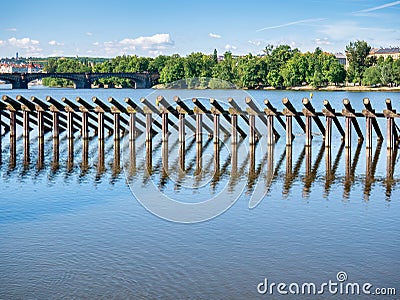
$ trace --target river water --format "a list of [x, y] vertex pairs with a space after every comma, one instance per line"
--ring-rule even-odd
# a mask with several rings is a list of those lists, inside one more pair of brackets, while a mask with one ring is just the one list
[[[375, 288], [396, 288], [397, 296], [386, 296], [381, 298], [398, 299], [400, 291], [400, 219], [399, 156], [396, 150], [388, 154], [385, 141], [380, 145], [374, 137], [373, 151], [366, 151], [365, 144], [357, 148], [357, 135], [353, 133], [351, 150], [344, 149], [336, 128], [333, 133], [333, 145], [330, 153], [325, 149], [321, 135], [314, 124], [312, 148], [304, 148], [304, 134], [294, 122], [295, 139], [291, 148], [286, 148], [284, 130], [275, 119], [275, 128], [282, 136], [273, 147], [268, 146], [264, 135], [254, 149], [244, 139], [235, 148], [223, 134], [218, 148], [204, 135], [202, 148], [198, 150], [192, 132], [187, 128], [185, 144], [179, 144], [176, 131], [172, 130], [167, 142], [162, 142], [160, 133], [155, 136], [151, 144], [145, 142], [143, 133], [132, 143], [125, 137], [117, 144], [110, 135], [101, 146], [93, 136], [84, 145], [78, 132], [72, 142], [62, 133], [58, 144], [59, 156], [56, 160], [51, 133], [45, 134], [44, 149], [40, 149], [36, 132], [32, 131], [27, 152], [19, 127], [14, 155], [10, 155], [10, 140], [8, 134], [2, 136], [0, 175], [0, 299], [110, 299], [250, 299], [254, 298], [285, 299], [304, 299], [308, 295], [281, 295], [276, 288], [261, 295], [266, 280], [270, 283], [294, 284], [315, 283], [318, 290], [324, 282], [371, 284], [370, 293], [376, 293]], [[26, 90], [0, 90], [2, 95], [44, 98], [49, 95], [58, 100], [65, 97], [73, 101], [77, 95], [90, 102], [93, 95], [105, 101], [110, 96], [121, 102], [126, 97], [136, 100], [143, 96], [153, 103], [159, 94], [173, 104], [173, 96], [178, 96], [191, 106], [191, 98], [207, 99], [211, 97], [224, 101], [232, 96], [243, 108], [245, 97], [250, 96], [263, 108], [263, 99], [268, 99], [278, 110], [282, 110], [282, 98], [287, 96], [298, 110], [302, 109], [301, 99], [312, 95], [305, 91], [169, 90], [94, 89], [90, 90], [56, 89], [30, 89]], [[377, 112], [385, 109], [385, 98], [391, 98], [394, 108], [400, 109], [400, 93], [316, 92], [312, 96], [312, 104], [320, 111], [326, 98], [338, 112], [343, 108], [342, 100], [347, 97], [358, 112], [363, 108], [362, 99], [368, 96]], [[339, 290], [334, 294], [326, 288], [315, 299], [352, 298]], [[256, 126], [265, 136], [266, 126], [259, 119]], [[379, 120], [382, 133], [386, 133], [386, 120]], [[221, 126], [229, 128], [227, 121], [221, 118]], [[204, 116], [204, 121], [212, 129], [212, 123]], [[360, 127], [364, 130], [366, 121], [360, 120]], [[365, 295], [354, 297], [361, 300], [371, 296]], [[196, 159], [199, 150], [202, 155], [200, 161]], [[242, 119], [239, 125], [248, 130]]]

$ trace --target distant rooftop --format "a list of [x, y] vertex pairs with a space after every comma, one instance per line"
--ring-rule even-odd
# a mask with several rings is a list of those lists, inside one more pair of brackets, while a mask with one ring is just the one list
[[371, 49], [371, 54], [387, 54], [400, 53], [400, 47], [395, 47], [391, 48], [383, 48], [375, 49]]

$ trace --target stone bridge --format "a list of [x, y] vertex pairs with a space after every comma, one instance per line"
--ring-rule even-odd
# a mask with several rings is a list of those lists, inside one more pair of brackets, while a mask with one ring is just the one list
[[0, 79], [6, 82], [12, 84], [12, 89], [28, 89], [28, 83], [34, 80], [50, 77], [55, 78], [62, 78], [70, 80], [74, 82], [74, 87], [77, 89], [90, 89], [93, 82], [99, 79], [113, 77], [126, 78], [132, 80], [135, 84], [135, 89], [147, 88], [151, 88], [156, 82], [159, 77], [159, 75], [155, 73], [150, 73], [146, 72], [142, 73], [135, 72], [133, 73], [0, 73]]

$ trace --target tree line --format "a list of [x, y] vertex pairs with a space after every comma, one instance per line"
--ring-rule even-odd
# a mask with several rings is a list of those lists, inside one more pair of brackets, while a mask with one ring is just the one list
[[[209, 78], [217, 78], [234, 84], [240, 88], [257, 88], [269, 86], [276, 88], [285, 88], [306, 85], [317, 87], [342, 84], [346, 82], [365, 85], [379, 85], [396, 86], [400, 84], [400, 59], [394, 60], [390, 57], [386, 59], [369, 56], [371, 48], [365, 41], [350, 42], [346, 47], [348, 66], [347, 71], [333, 54], [323, 52], [321, 48], [316, 48], [314, 52], [301, 53], [297, 48], [293, 49], [288, 45], [267, 45], [263, 51], [263, 55], [256, 55], [235, 56], [230, 52], [224, 52], [223, 59], [219, 59], [217, 51], [210, 55], [198, 52], [189, 54], [185, 58], [177, 54], [167, 56], [161, 55], [154, 58], [133, 56], [118, 56], [112, 59], [95, 63], [89, 59], [63, 58], [50, 58], [44, 70], [48, 72], [147, 72], [160, 74], [159, 83], [165, 84], [188, 78], [202, 78], [189, 84], [189, 87], [211, 87]], [[117, 85], [131, 88], [132, 84], [129, 79], [117, 78], [104, 78], [95, 83], [102, 85], [107, 84]], [[63, 79], [45, 78], [42, 82], [47, 85], [65, 86], [73, 83]]]

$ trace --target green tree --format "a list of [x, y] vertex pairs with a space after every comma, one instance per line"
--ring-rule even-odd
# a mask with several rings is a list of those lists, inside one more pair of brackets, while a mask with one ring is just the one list
[[224, 57], [224, 59], [214, 66], [212, 72], [213, 77], [216, 78], [232, 83], [236, 84], [237, 80], [237, 77], [236, 62], [232, 56], [232, 52], [225, 52]]
[[160, 82], [163, 83], [170, 83], [184, 78], [185, 76], [185, 72], [184, 59], [177, 55], [172, 59], [168, 60], [165, 66], [160, 73]]
[[361, 41], [357, 40], [356, 42], [350, 42], [350, 44], [346, 46], [346, 53], [349, 64], [348, 71], [347, 69], [348, 80], [355, 83], [361, 83], [365, 69], [367, 68], [366, 59], [370, 52], [371, 48], [365, 41]]
[[364, 74], [362, 81], [362, 84], [365, 85], [377, 85], [381, 83], [380, 76], [380, 71], [378, 66], [372, 66], [365, 69]]

